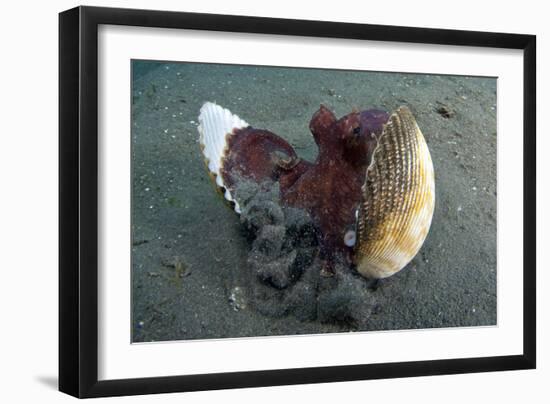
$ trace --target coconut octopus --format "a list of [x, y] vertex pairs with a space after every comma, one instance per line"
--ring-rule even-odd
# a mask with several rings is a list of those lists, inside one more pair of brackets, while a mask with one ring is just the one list
[[267, 180], [279, 182], [281, 204], [306, 210], [314, 221], [319, 231], [319, 240], [323, 275], [331, 276], [335, 260], [342, 257], [367, 279], [387, 278], [405, 267], [419, 251], [428, 233], [433, 215], [435, 200], [433, 163], [426, 142], [410, 110], [404, 105], [391, 114], [375, 109], [351, 112], [339, 119], [322, 104], [308, 125], [320, 152], [313, 163], [300, 158], [286, 140], [267, 130], [254, 128], [236, 115], [216, 104], [207, 101], [201, 108], [199, 118], [200, 145], [210, 175], [238, 214], [241, 210], [234, 194], [236, 182], [243, 178], [261, 183]]

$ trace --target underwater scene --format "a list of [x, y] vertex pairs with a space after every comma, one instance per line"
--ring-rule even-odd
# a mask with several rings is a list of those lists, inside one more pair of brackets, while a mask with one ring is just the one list
[[493, 326], [497, 324], [497, 78], [482, 77], [132, 60], [131, 128], [132, 172], [132, 342], [143, 342], [452, 327]]

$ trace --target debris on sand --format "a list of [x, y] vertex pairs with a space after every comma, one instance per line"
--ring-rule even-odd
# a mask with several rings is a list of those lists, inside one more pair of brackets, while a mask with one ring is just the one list
[[339, 323], [358, 328], [364, 327], [374, 306], [373, 292], [368, 289], [368, 282], [343, 263], [336, 265], [334, 276], [328, 278], [321, 276], [321, 265], [319, 257], [318, 232], [310, 215], [304, 210], [282, 206], [279, 201], [279, 188], [276, 182], [258, 184], [252, 181], [240, 180], [237, 184], [235, 192], [241, 202], [241, 221], [250, 246], [246, 269], [249, 282], [249, 292], [252, 308], [267, 316], [276, 317], [292, 315], [301, 320], [306, 321], [318, 320], [327, 323]]
[[436, 110], [437, 113], [443, 117], [449, 119], [447, 118], [452, 118], [455, 114], [455, 112], [449, 107], [447, 105], [441, 104]]

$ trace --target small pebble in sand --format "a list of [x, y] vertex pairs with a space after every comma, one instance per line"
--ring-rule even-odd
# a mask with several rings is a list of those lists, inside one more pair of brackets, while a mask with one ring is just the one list
[[228, 298], [230, 305], [233, 309], [234, 311], [238, 311], [246, 308], [246, 300], [245, 293], [242, 287], [236, 286], [231, 291]]
[[442, 105], [437, 108], [436, 111], [439, 114], [443, 117], [449, 119], [447, 118], [452, 118], [455, 114], [455, 112], [451, 110], [452, 109], [447, 106], [442, 104]]

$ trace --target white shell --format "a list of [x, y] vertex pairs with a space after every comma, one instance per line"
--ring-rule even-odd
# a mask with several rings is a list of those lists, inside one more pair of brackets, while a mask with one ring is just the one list
[[198, 132], [199, 130], [199, 140], [206, 164], [210, 173], [218, 186], [225, 188], [224, 198], [235, 203], [235, 211], [240, 214], [240, 208], [237, 202], [233, 198], [230, 192], [224, 183], [221, 175], [222, 161], [225, 156], [227, 149], [227, 141], [228, 137], [233, 135], [235, 129], [247, 128], [249, 124], [232, 113], [228, 110], [212, 102], [207, 102], [200, 108]]

